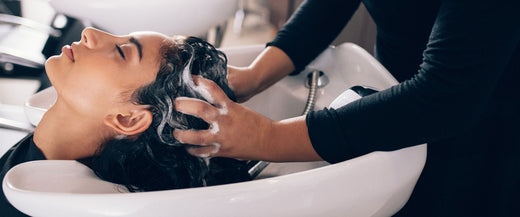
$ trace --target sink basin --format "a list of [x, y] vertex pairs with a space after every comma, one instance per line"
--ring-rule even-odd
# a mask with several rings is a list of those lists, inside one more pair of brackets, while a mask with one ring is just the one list
[[90, 21], [95, 26], [111, 33], [116, 34], [126, 34], [136, 31], [147, 30], [160, 32], [164, 34], [171, 35], [177, 34], [182, 35], [198, 35], [205, 32], [209, 29], [225, 21], [234, 15], [237, 9], [238, 0], [192, 0], [188, 1], [174, 0], [155, 0], [146, 2], [134, 0], [49, 0], [49, 2], [56, 12], [73, 17]]
[[[387, 152], [374, 152], [356, 158], [332, 165], [322, 162], [296, 163], [272, 163], [262, 172], [256, 180], [234, 184], [186, 189], [135, 193], [128, 193], [120, 186], [100, 180], [94, 176], [91, 170], [76, 161], [35, 161], [21, 164], [10, 170], [3, 181], [3, 189], [8, 199], [16, 208], [31, 216], [214, 216], [281, 216], [285, 217], [320, 216], [391, 216], [405, 205], [422, 171], [426, 157], [426, 145], [418, 145], [398, 150]], [[353, 85], [362, 85], [382, 90], [398, 83], [371, 55], [355, 44], [347, 43], [326, 50], [299, 75], [287, 77], [262, 93], [248, 101], [245, 105], [275, 120], [301, 115], [309, 90], [303, 86], [308, 72], [318, 69], [328, 76], [330, 83], [318, 90], [316, 108], [319, 109], [327, 106]], [[224, 49], [230, 64], [239, 66], [249, 64], [263, 48], [263, 45]], [[35, 94], [25, 106], [42, 110], [27, 109], [28, 115], [43, 114], [46, 106], [52, 105], [55, 95], [54, 89], [48, 89], [42, 94]], [[342, 103], [348, 103], [350, 99], [346, 98]]]

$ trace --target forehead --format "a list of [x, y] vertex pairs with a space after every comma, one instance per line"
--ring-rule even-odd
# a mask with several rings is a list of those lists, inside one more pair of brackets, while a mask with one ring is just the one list
[[129, 34], [130, 36], [141, 37], [159, 38], [165, 39], [169, 38], [165, 35], [157, 32], [147, 31], [136, 31], [138, 32], [133, 32]]
[[159, 52], [161, 47], [167, 42], [172, 41], [172, 39], [163, 34], [162, 34], [155, 32], [145, 31], [142, 31], [138, 32], [134, 32], [128, 35], [133, 37], [141, 44], [142, 48], [143, 55], [143, 59], [148, 59], [148, 61], [151, 61], [156, 62], [160, 56]]

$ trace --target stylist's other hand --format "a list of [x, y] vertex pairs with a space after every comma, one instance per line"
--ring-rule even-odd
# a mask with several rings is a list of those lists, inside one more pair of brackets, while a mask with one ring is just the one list
[[254, 74], [252, 67], [237, 67], [229, 65], [227, 66], [228, 72], [228, 84], [233, 91], [236, 97], [237, 102], [241, 103], [247, 101], [256, 94], [255, 86], [256, 87], [255, 79], [252, 79]]
[[268, 88], [295, 70], [295, 67], [288, 55], [282, 50], [274, 46], [269, 46], [262, 51], [248, 67], [240, 67], [228, 66], [228, 84], [235, 93], [238, 102], [244, 102], [259, 93]]
[[219, 86], [212, 81], [198, 76], [193, 76], [196, 85], [207, 90], [213, 98], [209, 100], [212, 104], [201, 100], [192, 98], [180, 97], [175, 100], [175, 109], [182, 113], [199, 117], [210, 124], [210, 128], [206, 130], [174, 130], [174, 137], [182, 143], [194, 144], [199, 146], [191, 146], [186, 149], [192, 155], [205, 157], [210, 156], [219, 156], [246, 159], [258, 159], [263, 158], [260, 153], [264, 153], [269, 141], [273, 121], [250, 109], [234, 102], [228, 98]]

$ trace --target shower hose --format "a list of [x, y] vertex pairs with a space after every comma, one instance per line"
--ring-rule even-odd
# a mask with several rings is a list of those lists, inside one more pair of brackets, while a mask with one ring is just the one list
[[[306, 104], [304, 109], [302, 115], [307, 115], [314, 107], [316, 100], [316, 94], [318, 79], [320, 73], [318, 70], [314, 70], [311, 75], [311, 78], [309, 87], [309, 91]], [[248, 171], [250, 175], [253, 179], [259, 175], [269, 164], [271, 162], [263, 161], [251, 161], [247, 164], [249, 165], [249, 169]]]

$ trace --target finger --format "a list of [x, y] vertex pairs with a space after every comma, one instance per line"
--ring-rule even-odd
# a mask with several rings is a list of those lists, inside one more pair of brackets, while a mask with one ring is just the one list
[[200, 118], [207, 122], [213, 122], [216, 118], [219, 113], [219, 110], [207, 102], [199, 99], [194, 98], [182, 97], [177, 97], [174, 102], [175, 106], [175, 110], [184, 114], [192, 115]]
[[219, 152], [220, 146], [220, 145], [216, 143], [215, 144], [211, 144], [206, 146], [190, 146], [186, 147], [187, 152], [192, 155], [199, 157], [209, 157], [214, 155]]
[[175, 129], [173, 132], [173, 136], [181, 143], [197, 145], [203, 146], [215, 143], [215, 141], [212, 141], [214, 134], [209, 131], [211, 130], [185, 130]]
[[[200, 76], [193, 76], [194, 83], [199, 87], [204, 90], [211, 96], [211, 100], [207, 99], [210, 103], [212, 103], [221, 107], [225, 106], [230, 100], [223, 90], [213, 81], [202, 77]], [[205, 94], [200, 93], [203, 95]]]

